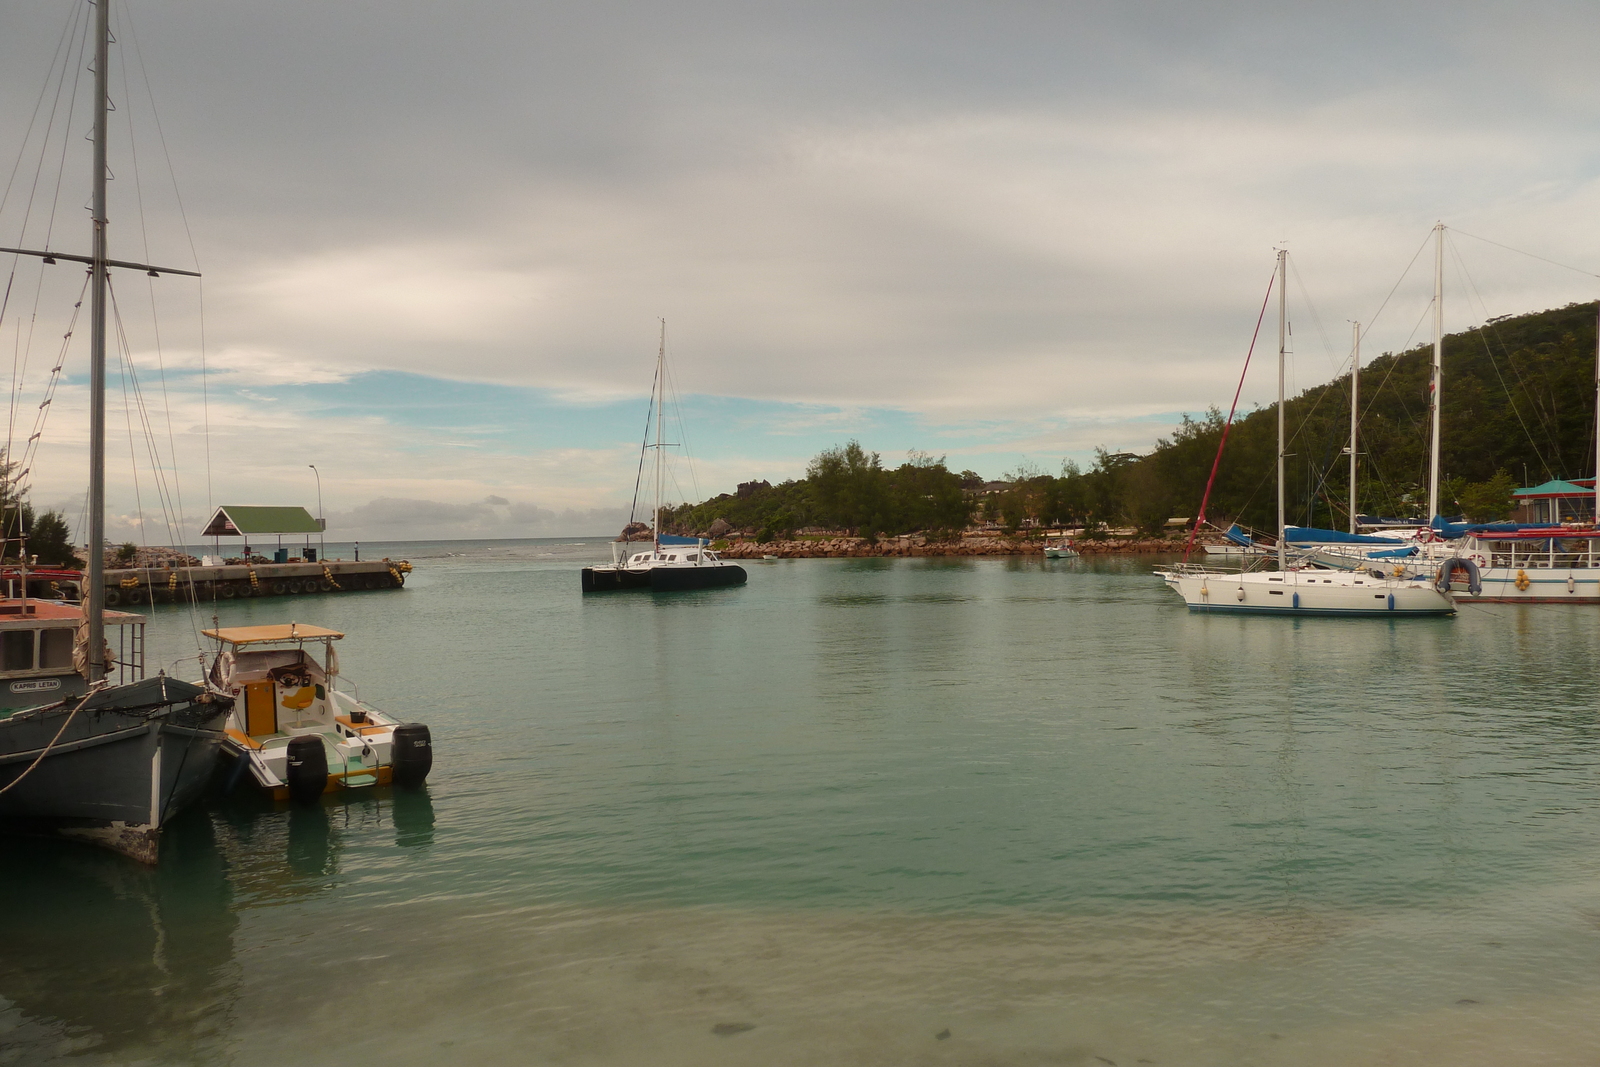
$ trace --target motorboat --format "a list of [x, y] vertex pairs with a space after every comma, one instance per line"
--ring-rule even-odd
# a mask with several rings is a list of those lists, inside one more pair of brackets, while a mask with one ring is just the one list
[[235, 781], [247, 775], [254, 785], [277, 800], [313, 803], [324, 794], [392, 784], [412, 789], [423, 785], [432, 767], [431, 733], [425, 724], [403, 722], [360, 700], [359, 693], [342, 688], [335, 642], [346, 636], [337, 630], [294, 623], [210, 629], [202, 632], [219, 644], [205, 683], [209, 691], [233, 701], [222, 744], [224, 758], [233, 761]]
[[1080, 555], [1070, 538], [1063, 536], [1057, 538], [1046, 538], [1043, 550], [1045, 558], [1053, 559], [1076, 558]]

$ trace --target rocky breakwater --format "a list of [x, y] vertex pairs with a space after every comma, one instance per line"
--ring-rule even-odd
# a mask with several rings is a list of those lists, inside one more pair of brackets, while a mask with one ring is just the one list
[[[919, 534], [873, 539], [840, 535], [836, 536], [762, 542], [749, 538], [734, 539], [719, 551], [724, 559], [797, 558], [929, 557], [1015, 555], [1041, 555], [1045, 544], [1036, 536], [996, 534], [963, 535], [960, 539], [929, 539]], [[1165, 538], [1135, 539], [1114, 539], [1076, 542], [1074, 546], [1082, 554], [1147, 554], [1181, 552], [1183, 542]]]
[[731, 543], [719, 553], [724, 559], [758, 559], [768, 556], [783, 558], [845, 558], [901, 556], [959, 556], [1037, 554], [1043, 551], [1041, 543], [999, 535], [991, 537], [966, 537], [951, 541], [930, 541], [918, 535], [872, 539], [848, 536], [823, 537], [765, 542], [741, 540]]

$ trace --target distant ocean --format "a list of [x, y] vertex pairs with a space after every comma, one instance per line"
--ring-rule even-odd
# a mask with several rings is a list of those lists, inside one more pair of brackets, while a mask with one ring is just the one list
[[[48, 840], [0, 842], [0, 1064], [759, 1064], [1232, 1065], [1596, 1063], [1600, 1044], [1600, 709], [1594, 692], [1594, 613], [1553, 607], [1475, 607], [1442, 621], [1194, 617], [1140, 560], [1042, 561], [1039, 557], [751, 561], [747, 587], [670, 595], [579, 595], [577, 567], [609, 556], [605, 538], [362, 544], [362, 554], [414, 562], [405, 590], [226, 602], [215, 606], [224, 625], [296, 620], [344, 630], [341, 664], [367, 701], [432, 727], [437, 763], [425, 793], [363, 792], [300, 810], [237, 795], [213, 800], [174, 826], [159, 870]], [[167, 605], [152, 613], [150, 662], [193, 677], [210, 620]]]

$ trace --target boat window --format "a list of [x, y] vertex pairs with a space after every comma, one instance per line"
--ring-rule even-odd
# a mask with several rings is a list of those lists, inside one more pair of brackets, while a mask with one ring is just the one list
[[39, 668], [70, 669], [72, 665], [72, 656], [74, 641], [74, 633], [72, 629], [59, 628], [40, 631], [38, 655]]
[[8, 671], [31, 670], [34, 665], [34, 630], [9, 630], [0, 635], [0, 669]]
[[677, 554], [673, 554], [667, 557], [668, 561], [677, 561], [678, 558]]
[[690, 554], [685, 557], [686, 561], [693, 562], [698, 562], [700, 557], [696, 554]]

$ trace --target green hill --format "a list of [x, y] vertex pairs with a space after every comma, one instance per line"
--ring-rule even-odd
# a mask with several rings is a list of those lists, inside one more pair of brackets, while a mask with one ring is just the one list
[[[1101, 451], [1088, 471], [1069, 464], [1061, 475], [1013, 475], [1001, 491], [984, 493], [982, 479], [968, 470], [957, 475], [929, 456], [891, 470], [853, 441], [814, 458], [805, 478], [772, 486], [762, 482], [672, 512], [669, 525], [680, 532], [703, 532], [721, 518], [734, 528], [776, 534], [809, 526], [883, 533], [958, 528], [980, 515], [1014, 526], [1029, 518], [1048, 524], [1131, 525], [1158, 531], [1169, 517], [1196, 515], [1223, 429], [1224, 415], [1214, 407], [1203, 420], [1188, 419], [1144, 457]], [[1587, 303], [1497, 320], [1443, 339], [1442, 511], [1494, 518], [1508, 507], [1510, 485], [1591, 476], [1595, 466], [1596, 303]], [[1362, 513], [1421, 517], [1426, 505], [1431, 344], [1374, 358], [1361, 372], [1359, 507]], [[1286, 403], [1288, 518], [1293, 524], [1341, 527], [1347, 523], [1349, 406], [1348, 377], [1306, 390]], [[1268, 529], [1275, 527], [1276, 404], [1236, 419], [1207, 509], [1210, 518]]]

